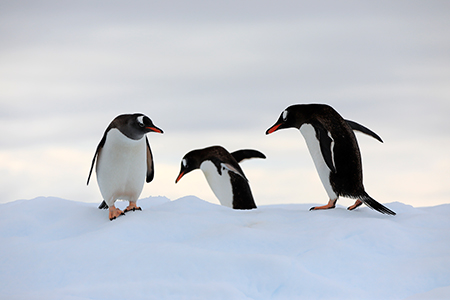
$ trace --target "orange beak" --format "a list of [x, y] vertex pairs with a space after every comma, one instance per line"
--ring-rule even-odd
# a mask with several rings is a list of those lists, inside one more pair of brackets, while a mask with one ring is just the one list
[[160, 129], [156, 127], [145, 127], [148, 129], [154, 132], [161, 133], [162, 133], [164, 132]]
[[183, 172], [181, 172], [177, 178], [175, 182], [176, 183], [183, 177], [185, 173]]
[[270, 134], [276, 131], [281, 125], [282, 124], [277, 124], [273, 126], [266, 131], [266, 134]]

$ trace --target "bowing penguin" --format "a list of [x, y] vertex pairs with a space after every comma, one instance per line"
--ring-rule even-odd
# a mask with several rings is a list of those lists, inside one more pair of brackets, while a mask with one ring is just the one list
[[231, 153], [221, 146], [213, 146], [202, 149], [193, 150], [186, 154], [182, 159], [180, 172], [175, 182], [176, 183], [186, 174], [196, 169], [201, 169], [210, 187], [222, 205], [235, 209], [254, 209], [256, 207], [247, 178], [238, 163], [245, 159], [254, 158], [265, 158], [264, 154], [255, 150], [241, 150]]
[[363, 180], [361, 156], [356, 137], [353, 130], [357, 130], [369, 135], [382, 142], [381, 138], [371, 130], [353, 121], [345, 120], [330, 106], [323, 104], [300, 104], [290, 106], [283, 111], [275, 124], [267, 130], [265, 134], [270, 134], [278, 130], [286, 128], [298, 128], [304, 137], [322, 183], [330, 199], [327, 205], [311, 208], [311, 210], [328, 209], [334, 208], [339, 196], [352, 198], [358, 200], [347, 210], [353, 210], [363, 203], [375, 210], [384, 214], [395, 215], [395, 213], [369, 196], [364, 189]]
[[[142, 210], [136, 204], [143, 188], [144, 182], [152, 182], [154, 175], [154, 167], [152, 154], [146, 133], [151, 132], [164, 133], [161, 129], [155, 126], [151, 120], [146, 116], [137, 112], [136, 114], [125, 114], [117, 116], [108, 126], [97, 148], [93, 158], [87, 182], [88, 185], [96, 161], [96, 166], [97, 182], [104, 200], [99, 207], [100, 209], [109, 207], [109, 218], [112, 220], [129, 211]], [[118, 199], [130, 201], [128, 207], [123, 211], [115, 207], [115, 203]]]

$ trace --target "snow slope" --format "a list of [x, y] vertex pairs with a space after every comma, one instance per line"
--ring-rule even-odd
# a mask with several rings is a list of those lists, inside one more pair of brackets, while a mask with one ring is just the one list
[[[239, 211], [203, 201], [192, 195], [173, 201], [160, 197], [141, 199], [138, 203], [144, 210], [140, 212], [131, 212], [113, 221], [108, 220], [107, 211], [98, 210], [94, 204], [42, 197], [31, 200], [21, 200], [0, 205], [0, 299], [258, 299], [450, 299], [450, 205], [422, 208], [415, 208], [399, 203], [386, 204], [398, 214], [394, 217], [382, 215], [366, 207], [350, 212], [341, 207], [327, 211], [308, 211], [310, 204], [260, 206], [257, 210]], [[126, 204], [122, 202], [118, 205], [123, 208]]]

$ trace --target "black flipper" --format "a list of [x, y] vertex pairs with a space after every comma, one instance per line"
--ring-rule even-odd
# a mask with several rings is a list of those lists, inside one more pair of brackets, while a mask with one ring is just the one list
[[331, 172], [336, 173], [336, 170], [333, 161], [333, 156], [331, 148], [331, 144], [333, 141], [328, 134], [328, 133], [325, 129], [320, 126], [314, 126], [316, 130], [316, 136], [319, 141], [321, 152], [325, 162], [330, 170]]
[[87, 185], [89, 184], [90, 178], [92, 174], [93, 169], [95, 162], [96, 159], [101, 149], [104, 145], [106, 141], [106, 136], [108, 129], [106, 130], [99, 144], [98, 145], [92, 161], [90, 170], [89, 175], [87, 181]]
[[366, 193], [358, 199], [362, 200], [361, 201], [369, 207], [383, 214], [392, 215], [396, 215], [396, 213], [391, 210], [383, 205], [372, 198]]
[[219, 175], [222, 175], [222, 168], [221, 163], [222, 163], [218, 158], [214, 157], [213, 157], [210, 159], [211, 161], [215, 166]]
[[255, 158], [260, 158], [265, 159], [266, 157], [264, 154], [256, 150], [248, 149], [244, 149], [242, 150], [238, 150], [234, 152], [231, 153], [231, 154], [238, 163], [246, 159]]
[[93, 169], [97, 155], [98, 155], [99, 147], [97, 147], [97, 149], [95, 153], [92, 161], [91, 166], [88, 177], [87, 181], [87, 185], [89, 184], [90, 178], [92, 174]]
[[249, 181], [248, 180], [244, 174], [243, 171], [239, 165], [239, 164], [232, 165], [235, 163], [228, 164], [223, 162], [219, 159], [214, 157], [210, 159], [211, 161], [216, 167], [219, 175], [222, 175], [222, 171], [230, 171], [237, 174], [241, 176], [247, 181]]
[[227, 170], [241, 176], [247, 181], [248, 181], [248, 180], [243, 173], [234, 167], [230, 164], [226, 163], [221, 163], [221, 168], [222, 166], [223, 170]]
[[150, 146], [148, 141], [147, 136], [146, 136], [147, 154], [147, 165], [146, 182], [148, 183], [152, 181], [154, 177], [154, 167], [152, 154]]
[[383, 143], [383, 140], [377, 134], [366, 127], [353, 121], [347, 120], [345, 120], [350, 127], [354, 130], [356, 130], [373, 137], [382, 143]]
[[98, 209], [108, 209], [109, 207], [106, 203], [105, 201], [101, 201], [103, 202], [99, 205]]

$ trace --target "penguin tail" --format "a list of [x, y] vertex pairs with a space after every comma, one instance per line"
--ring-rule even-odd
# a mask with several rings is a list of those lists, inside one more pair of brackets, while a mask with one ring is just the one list
[[392, 215], [396, 215], [396, 213], [383, 205], [372, 198], [366, 193], [358, 198], [365, 204], [369, 207], [383, 214]]
[[105, 201], [101, 201], [103, 202], [99, 205], [98, 209], [108, 209], [109, 208]]

